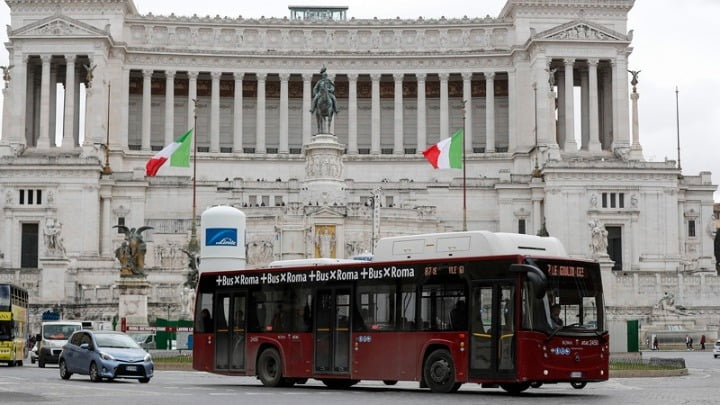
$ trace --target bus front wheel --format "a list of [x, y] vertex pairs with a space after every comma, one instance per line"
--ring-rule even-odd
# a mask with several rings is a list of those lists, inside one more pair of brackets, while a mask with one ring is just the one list
[[441, 393], [448, 393], [456, 391], [459, 386], [456, 389], [456, 383], [454, 377], [454, 362], [448, 350], [444, 349], [439, 349], [432, 352], [426, 359], [423, 369], [423, 376], [426, 383], [431, 391]]
[[526, 390], [530, 387], [531, 383], [527, 382], [522, 383], [500, 384], [501, 388], [507, 392], [513, 395], [516, 395], [521, 393]]
[[282, 364], [279, 352], [275, 348], [270, 348], [263, 351], [258, 359], [257, 372], [258, 377], [263, 385], [270, 387], [277, 387], [283, 385]]

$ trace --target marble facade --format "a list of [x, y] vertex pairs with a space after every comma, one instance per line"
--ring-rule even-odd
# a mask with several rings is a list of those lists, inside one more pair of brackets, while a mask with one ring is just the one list
[[[163, 167], [157, 177], [144, 177], [144, 164], [155, 152], [192, 127], [197, 130], [197, 207], [231, 204], [247, 213], [248, 265], [261, 266], [273, 260], [312, 257], [319, 251], [319, 231], [333, 229], [332, 253], [344, 258], [371, 250], [375, 229], [382, 236], [463, 229], [462, 172], [432, 170], [420, 152], [465, 126], [467, 228], [536, 234], [544, 223], [550, 234], [561, 239], [572, 256], [592, 257], [590, 221], [605, 225], [614, 270], [607, 270], [607, 299], [611, 314], [619, 319], [648, 319], [665, 291], [671, 291], [684, 306], [703, 313], [698, 328], [717, 329], [720, 306], [713, 298], [720, 294], [713, 253], [713, 185], [709, 172], [681, 175], [675, 162], [646, 162], [631, 113], [628, 73], [632, 36], [626, 20], [634, 1], [509, 0], [498, 17], [452, 19], [300, 21], [280, 17], [257, 19], [139, 15], [132, 0], [79, 1], [73, 0], [8, 1], [12, 18], [7, 46], [12, 67], [5, 84], [2, 137], [0, 143], [0, 277], [30, 287], [36, 315], [50, 307], [109, 321], [117, 312], [119, 267], [112, 253], [123, 240], [112, 225], [153, 226], [147, 236], [148, 312], [151, 317], [165, 314], [169, 305], [180, 313], [192, 211], [191, 169]], [[331, 130], [342, 147], [326, 166], [312, 151], [311, 88], [323, 63], [334, 80], [340, 110]], [[48, 248], [43, 239], [47, 219], [60, 221], [64, 251]], [[106, 149], [112, 175], [101, 175]], [[372, 200], [381, 205], [374, 230]]]

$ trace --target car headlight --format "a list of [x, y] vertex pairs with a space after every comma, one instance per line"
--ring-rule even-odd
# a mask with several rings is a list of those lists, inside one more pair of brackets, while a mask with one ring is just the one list
[[116, 359], [111, 355], [110, 354], [103, 352], [98, 353], [103, 360], [113, 361]]
[[152, 358], [150, 354], [149, 353], [145, 355], [144, 360], [146, 362], [148, 362], [152, 360]]

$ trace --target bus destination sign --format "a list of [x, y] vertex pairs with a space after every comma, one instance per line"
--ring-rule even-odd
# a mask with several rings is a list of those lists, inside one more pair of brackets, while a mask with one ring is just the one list
[[586, 274], [585, 267], [581, 266], [561, 265], [553, 264], [548, 264], [548, 274], [551, 276], [562, 277], [585, 278]]

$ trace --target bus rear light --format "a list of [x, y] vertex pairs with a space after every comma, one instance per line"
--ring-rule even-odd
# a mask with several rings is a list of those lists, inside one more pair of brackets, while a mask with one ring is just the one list
[[547, 370], [543, 370], [543, 374], [546, 376], [549, 375], [549, 371]]

